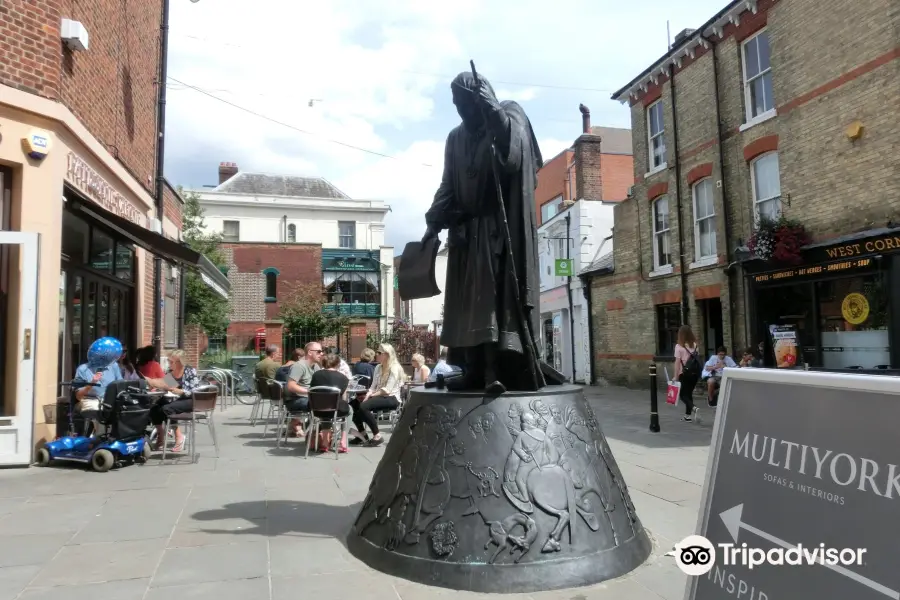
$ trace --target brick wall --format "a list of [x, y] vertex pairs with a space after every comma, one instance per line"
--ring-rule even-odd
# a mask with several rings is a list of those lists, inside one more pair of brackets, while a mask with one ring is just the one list
[[601, 179], [603, 183], [602, 192], [602, 201], [620, 201], [627, 197], [628, 189], [633, 184], [634, 174], [634, 158], [630, 155], [603, 154], [600, 161]]
[[31, 93], [54, 99], [59, 99], [60, 83], [60, 63], [62, 51], [59, 32], [61, 18], [59, 0], [12, 0], [0, 3], [0, 83]]
[[[726, 25], [722, 41], [715, 37], [722, 127], [724, 164], [720, 163], [715, 116], [713, 59], [711, 50], [697, 49], [694, 59], [685, 59], [675, 76], [680, 181], [676, 181], [671, 82], [664, 77], [631, 102], [634, 160], [634, 197], [616, 206], [614, 236], [615, 274], [593, 278], [591, 285], [594, 326], [594, 352], [600, 377], [615, 383], [646, 385], [647, 366], [657, 351], [655, 304], [681, 299], [678, 223], [683, 224], [688, 320], [701, 339], [699, 301], [718, 296], [722, 302], [725, 345], [737, 349], [755, 341], [746, 329], [747, 317], [739, 270], [732, 279], [736, 295], [731, 298], [724, 268], [729, 248], [746, 243], [753, 231], [754, 211], [749, 158], [755, 145], [778, 150], [784, 215], [802, 221], [817, 241], [885, 225], [888, 219], [900, 213], [900, 180], [896, 176], [895, 152], [900, 136], [892, 101], [900, 95], [900, 53], [895, 34], [897, 12], [891, 12], [891, 0], [858, 3], [806, 0], [760, 0], [758, 14], [743, 13], [739, 26]], [[769, 34], [776, 118], [740, 131], [745, 119], [740, 43], [764, 27]], [[692, 186], [706, 176], [712, 179], [719, 263], [703, 266], [690, 264], [695, 260]], [[662, 192], [669, 198], [670, 240], [674, 268], [671, 274], [652, 277], [652, 198]], [[646, 106], [658, 99], [663, 101], [668, 169], [649, 176]], [[844, 134], [845, 127], [858, 120], [866, 127], [862, 138], [851, 142]], [[730, 220], [731, 240], [725, 241], [724, 217]], [[681, 212], [677, 206], [677, 185], [681, 187]], [[866, 36], [858, 36], [859, 27], [865, 28]], [[732, 318], [736, 335], [730, 336]]]
[[[309, 283], [322, 285], [321, 246], [312, 244], [280, 244], [231, 243], [223, 244], [232, 292], [231, 321], [260, 322], [278, 317], [280, 301], [290, 294], [292, 286]], [[272, 267], [279, 271], [276, 281], [276, 302], [265, 302], [265, 276], [262, 271]]]
[[185, 358], [188, 365], [197, 367], [200, 362], [200, 357], [206, 350], [208, 346], [208, 338], [201, 328], [197, 325], [189, 324], [185, 326], [184, 345]]
[[[162, 1], [158, 0], [144, 0], [140, 2], [124, 2], [117, 0], [59, 0], [61, 17], [79, 20], [89, 32], [90, 42], [88, 51], [74, 52], [64, 47], [62, 51], [60, 98], [93, 135], [103, 142], [114, 156], [127, 166], [141, 184], [152, 192], [155, 172], [156, 126], [156, 82], [159, 56], [158, 37]], [[59, 27], [59, 19], [50, 24]]]
[[601, 136], [587, 133], [582, 135], [575, 141], [574, 164], [573, 175], [575, 179], [575, 199], [596, 200], [601, 200], [603, 196], [603, 187], [601, 163]]

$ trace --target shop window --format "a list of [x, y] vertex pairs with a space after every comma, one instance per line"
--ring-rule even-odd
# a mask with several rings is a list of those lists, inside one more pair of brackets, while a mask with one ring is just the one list
[[656, 306], [657, 320], [657, 354], [661, 356], [673, 356], [679, 330], [681, 323], [680, 306], [677, 302], [670, 304], [662, 304]]
[[716, 223], [712, 189], [712, 180], [707, 178], [694, 185], [693, 190], [694, 215], [695, 227], [695, 259], [698, 261], [702, 259], [715, 257], [717, 253], [716, 238]]
[[178, 307], [177, 298], [177, 269], [171, 265], [167, 264], [165, 268], [166, 279], [165, 284], [164, 317], [164, 343], [166, 347], [177, 347], [178, 334], [177, 311]]
[[781, 214], [781, 196], [779, 166], [779, 158], [777, 152], [771, 152], [761, 156], [751, 164], [751, 180], [753, 192], [756, 220], [765, 219], [777, 220]]
[[133, 277], [134, 257], [134, 251], [132, 247], [121, 243], [117, 243], [115, 254], [115, 274], [117, 278], [126, 281], [131, 281]]
[[228, 242], [240, 242], [240, 221], [226, 220], [223, 223], [223, 241]]
[[85, 264], [86, 258], [89, 247], [89, 226], [85, 221], [76, 216], [70, 211], [64, 209], [63, 215], [61, 247], [62, 253], [66, 259], [77, 264]]
[[666, 196], [661, 196], [653, 202], [652, 206], [653, 220], [653, 260], [654, 270], [658, 270], [671, 264], [670, 236], [669, 227], [669, 210], [668, 201]]
[[339, 247], [347, 249], [356, 249], [356, 222], [338, 222], [339, 232]]
[[280, 273], [276, 268], [268, 268], [263, 271], [265, 278], [265, 302], [277, 302], [277, 278]]
[[112, 273], [113, 269], [114, 256], [113, 253], [114, 243], [112, 238], [104, 232], [94, 227], [91, 235], [90, 254], [90, 264], [91, 268], [108, 273]]
[[342, 314], [376, 316], [380, 313], [380, 272], [324, 272], [324, 283], [326, 290], [326, 298], [325, 311], [338, 311]]
[[287, 242], [292, 243], [296, 242], [296, 224], [289, 224], [287, 228]]
[[816, 295], [818, 300], [822, 357], [822, 366], [831, 369], [881, 369], [890, 367], [890, 339], [888, 329], [889, 302], [886, 283], [881, 273], [871, 275], [827, 281], [817, 283]]

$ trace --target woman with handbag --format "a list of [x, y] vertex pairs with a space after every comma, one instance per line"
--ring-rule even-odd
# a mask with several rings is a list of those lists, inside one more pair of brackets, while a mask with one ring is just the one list
[[682, 419], [688, 423], [699, 418], [699, 410], [694, 407], [692, 394], [701, 376], [702, 366], [699, 356], [696, 339], [689, 325], [685, 324], [679, 328], [675, 349], [674, 374], [674, 381], [680, 382], [679, 398], [685, 405], [685, 414]]

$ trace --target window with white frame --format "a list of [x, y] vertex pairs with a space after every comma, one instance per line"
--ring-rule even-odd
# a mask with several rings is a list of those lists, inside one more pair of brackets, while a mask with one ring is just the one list
[[744, 42], [742, 51], [746, 115], [746, 120], [750, 121], [775, 108], [772, 83], [769, 40], [767, 31], [764, 30]]
[[777, 152], [770, 152], [756, 159], [751, 165], [751, 180], [752, 184], [756, 219], [778, 219], [781, 214], [781, 196], [779, 166], [779, 160]]
[[356, 249], [356, 222], [339, 222], [339, 247], [347, 249]]
[[653, 223], [653, 260], [654, 270], [669, 266], [671, 262], [669, 221], [669, 208], [667, 196], [663, 195], [653, 201], [652, 207]]
[[695, 236], [695, 253], [696, 261], [717, 256], [716, 235], [716, 225], [712, 181], [709, 177], [697, 183], [693, 186], [694, 224]]
[[648, 137], [649, 159], [649, 165], [651, 170], [661, 167], [666, 161], [666, 150], [664, 132], [663, 103], [659, 100], [647, 107]]
[[541, 212], [541, 223], [545, 223], [558, 214], [561, 207], [563, 199], [562, 196], [558, 196], [558, 197], [540, 206]]
[[287, 242], [292, 243], [296, 242], [296, 224], [289, 224], [287, 228]]
[[223, 241], [228, 242], [236, 242], [240, 241], [240, 222], [238, 221], [225, 220], [223, 223]]

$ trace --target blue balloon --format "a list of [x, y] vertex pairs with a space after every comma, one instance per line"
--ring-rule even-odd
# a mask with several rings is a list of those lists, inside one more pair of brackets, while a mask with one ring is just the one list
[[123, 353], [123, 345], [118, 339], [111, 337], [103, 337], [94, 341], [89, 348], [87, 355], [89, 368], [97, 369], [104, 368], [117, 361]]

